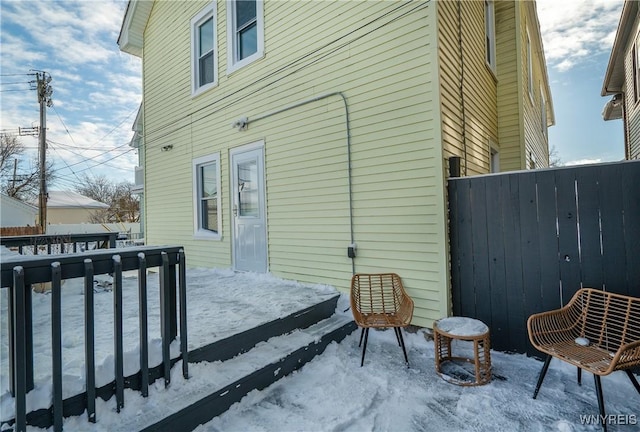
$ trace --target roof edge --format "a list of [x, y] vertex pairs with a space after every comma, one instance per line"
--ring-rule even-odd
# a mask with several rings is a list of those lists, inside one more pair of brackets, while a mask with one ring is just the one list
[[121, 51], [125, 52], [138, 57], [142, 57], [144, 37], [144, 30], [153, 5], [153, 0], [129, 0], [124, 16], [117, 43]]
[[601, 96], [613, 95], [621, 92], [623, 82], [612, 82], [614, 78], [613, 75], [615, 70], [621, 67], [624, 68], [624, 59], [619, 60], [619, 57], [624, 55], [625, 43], [634, 24], [634, 20], [637, 15], [638, 9], [638, 5], [637, 1], [633, 1], [625, 0], [623, 6], [619, 23], [617, 29], [608, 64], [606, 69], [601, 92]]

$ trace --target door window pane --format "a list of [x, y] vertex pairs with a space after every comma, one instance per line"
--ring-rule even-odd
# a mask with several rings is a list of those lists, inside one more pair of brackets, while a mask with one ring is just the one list
[[258, 168], [256, 159], [251, 161], [243, 162], [238, 164], [238, 188], [239, 216], [259, 217], [258, 175]]

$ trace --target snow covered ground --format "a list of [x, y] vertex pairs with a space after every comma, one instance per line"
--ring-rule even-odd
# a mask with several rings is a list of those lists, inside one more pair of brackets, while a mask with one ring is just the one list
[[[332, 343], [324, 353], [298, 371], [262, 391], [254, 391], [224, 414], [199, 427], [198, 431], [558, 431], [596, 431], [601, 429], [594, 422], [598, 412], [593, 380], [589, 374], [584, 374], [582, 387], [577, 386], [575, 368], [554, 360], [536, 401], [531, 398], [542, 362], [524, 356], [492, 352], [494, 378], [490, 384], [479, 387], [460, 387], [447, 382], [435, 374], [434, 350], [429, 331], [421, 330], [405, 336], [411, 368], [406, 368], [393, 331], [371, 331], [364, 367], [360, 368], [359, 330], [338, 344]], [[265, 275], [235, 273], [229, 270], [190, 269], [187, 273], [188, 286], [189, 344], [191, 349], [230, 334], [288, 314], [336, 293], [332, 287], [300, 284]], [[114, 401], [97, 401], [97, 424], [88, 423], [85, 415], [65, 419], [64, 431], [106, 431], [131, 430], [132, 421], [157, 421], [180, 406], [180, 401], [198, 393], [217, 390], [251, 368], [253, 362], [272, 362], [288, 345], [315, 338], [313, 334], [296, 332], [289, 336], [275, 338], [228, 362], [190, 364], [190, 380], [182, 379], [180, 362], [173, 368], [171, 386], [165, 389], [161, 379], [151, 386], [148, 399], [136, 392], [125, 389], [125, 408], [117, 414]], [[65, 396], [84, 386], [82, 317], [82, 295], [81, 282], [73, 280], [63, 285], [63, 339]], [[624, 374], [619, 372], [603, 378], [603, 390], [610, 421], [627, 424], [609, 427], [611, 431], [640, 431], [640, 397]], [[36, 341], [36, 389], [29, 394], [28, 404], [45, 406], [50, 399], [49, 352], [49, 294], [34, 294]], [[96, 287], [96, 308], [103, 318], [97, 318], [99, 379], [106, 382], [112, 377], [113, 361], [112, 355], [111, 292], [106, 283]], [[125, 337], [126, 373], [135, 370], [138, 348], [136, 279], [128, 276], [125, 280], [125, 326], [132, 329]], [[0, 418], [12, 417], [12, 401], [7, 391], [6, 294], [0, 294], [1, 351]], [[158, 307], [152, 286], [157, 286], [157, 275], [149, 275], [149, 312]], [[159, 316], [149, 318], [152, 343], [159, 345]], [[336, 312], [348, 320], [348, 300], [343, 294]]]

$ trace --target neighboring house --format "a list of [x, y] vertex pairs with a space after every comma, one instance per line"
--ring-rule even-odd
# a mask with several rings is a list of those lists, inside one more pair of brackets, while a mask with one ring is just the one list
[[352, 1], [308, 2], [262, 1], [129, 2], [118, 42], [121, 50], [142, 58], [144, 90], [145, 235], [148, 244], [184, 244], [190, 265], [221, 267], [272, 273], [284, 278], [330, 284], [346, 290], [353, 272], [399, 272], [416, 305], [414, 324], [427, 325], [450, 311], [446, 196], [447, 158], [460, 156], [463, 175], [548, 166], [547, 128], [554, 120], [535, 2], [447, 1]]
[[35, 226], [38, 212], [37, 207], [4, 194], [0, 194], [0, 227], [18, 227]]
[[622, 119], [624, 131], [625, 159], [640, 159], [640, 31], [639, 5], [637, 1], [624, 1], [622, 11], [604, 80], [601, 95], [606, 96], [613, 95], [612, 99], [606, 103], [603, 112], [604, 120]]
[[47, 206], [47, 224], [68, 224], [91, 223], [92, 216], [99, 212], [109, 208], [107, 204], [97, 201], [73, 191], [54, 191], [50, 190], [48, 193]]
[[143, 134], [144, 132], [144, 105], [141, 103], [136, 118], [132, 127], [134, 134], [129, 144], [129, 146], [136, 149], [138, 154], [138, 164], [135, 168], [134, 184], [131, 189], [132, 194], [138, 195], [139, 199], [139, 206], [140, 236], [144, 238], [144, 146]]

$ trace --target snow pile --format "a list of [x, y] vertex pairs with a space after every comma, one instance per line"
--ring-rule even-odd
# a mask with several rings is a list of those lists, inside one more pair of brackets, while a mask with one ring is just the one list
[[[433, 343], [427, 330], [404, 335], [411, 368], [405, 367], [403, 355], [392, 330], [370, 332], [364, 368], [360, 366], [359, 330], [338, 344], [332, 343], [324, 353], [295, 373], [280, 380], [265, 390], [252, 392], [227, 412], [198, 428], [198, 432], [231, 431], [487, 431], [550, 431], [569, 432], [602, 430], [596, 422], [598, 410], [593, 381], [587, 373], [581, 387], [577, 385], [575, 368], [556, 360], [552, 362], [537, 399], [531, 398], [542, 362], [525, 356], [492, 352], [493, 379], [487, 386], [461, 387], [441, 379], [435, 372]], [[190, 347], [209, 342], [241, 329], [243, 322], [249, 328], [269, 319], [267, 313], [286, 315], [292, 308], [296, 310], [336, 293], [332, 287], [309, 285], [278, 279], [268, 275], [240, 274], [227, 270], [195, 269], [187, 272]], [[314, 340], [315, 335], [298, 332], [275, 338], [230, 361], [190, 364], [190, 380], [183, 379], [179, 362], [172, 370], [171, 385], [166, 389], [161, 379], [151, 386], [148, 398], [142, 398], [139, 392], [125, 390], [125, 406], [119, 414], [115, 412], [115, 401], [97, 400], [97, 424], [89, 424], [85, 415], [65, 419], [64, 428], [69, 431], [119, 431], [139, 430], [150, 421], [156, 421], [246, 373], [257, 365], [272, 362], [300, 341]], [[83, 386], [83, 322], [74, 313], [82, 314], [82, 284], [70, 280], [63, 288], [64, 362], [64, 387], [78, 389]], [[46, 373], [49, 363], [49, 295], [34, 294], [36, 351], [36, 365], [46, 365], [36, 371], [37, 388], [28, 395], [28, 406], [49, 406], [51, 399], [50, 377]], [[611, 430], [630, 431], [639, 429], [640, 397], [623, 372], [618, 372], [602, 378], [607, 413], [628, 424]], [[110, 290], [96, 288], [96, 308], [104, 317], [97, 316], [96, 334], [104, 348], [99, 359], [101, 381], [112, 376], [112, 294]], [[125, 279], [125, 329], [132, 326], [136, 330], [125, 336], [126, 364], [137, 364], [137, 295], [135, 278]], [[13, 411], [12, 400], [6, 391], [6, 296], [0, 296], [2, 335], [2, 391], [1, 418], [10, 417]], [[149, 275], [149, 327], [159, 336], [159, 317], [157, 311], [157, 275]], [[336, 312], [349, 318], [347, 295], [342, 295]], [[159, 352], [159, 345], [151, 350]]]

